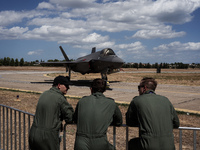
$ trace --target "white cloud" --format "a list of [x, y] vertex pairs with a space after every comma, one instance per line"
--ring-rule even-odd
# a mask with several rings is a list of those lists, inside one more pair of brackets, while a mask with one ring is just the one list
[[96, 0], [50, 0], [51, 3], [59, 5], [63, 7], [74, 8], [85, 8], [90, 7], [94, 4], [92, 3]]
[[115, 46], [115, 42], [109, 42], [111, 41], [108, 42], [107, 41], [97, 44], [98, 45], [95, 47], [100, 48], [102, 49], [103, 48], [110, 48]]
[[47, 12], [39, 12], [34, 10], [32, 11], [19, 11], [21, 12], [17, 11], [0, 11], [0, 26], [6, 26], [10, 25], [14, 26], [14, 24], [22, 22], [24, 19], [28, 19], [28, 20], [33, 18], [36, 17], [40, 17], [44, 15], [46, 15]]
[[31, 55], [41, 55], [43, 52], [43, 50], [37, 50], [35, 51], [30, 51], [26, 54]]
[[128, 51], [136, 52], [140, 51], [145, 50], [145, 46], [141, 44], [143, 43], [139, 42], [139, 41], [133, 43], [127, 44], [120, 44], [116, 46], [120, 49], [126, 49]]
[[83, 57], [84, 56], [89, 54], [87, 53], [79, 53], [79, 57]]
[[37, 8], [38, 9], [55, 9], [54, 5], [51, 4], [46, 2], [42, 2], [41, 4], [40, 2]]
[[167, 39], [172, 38], [181, 37], [185, 35], [186, 33], [182, 31], [181, 32], [177, 32], [173, 31], [171, 26], [166, 26], [166, 27], [149, 30], [141, 30], [136, 32], [132, 37], [135, 38], [151, 39], [159, 38], [163, 39]]
[[22, 22], [20, 21], [25, 17], [21, 14], [23, 13], [12, 11], [1, 11], [0, 14], [0, 26], [4, 26], [14, 23]]
[[88, 43], [92, 43], [103, 42], [109, 39], [108, 36], [103, 37], [99, 34], [95, 33], [93, 33], [89, 35], [82, 40], [84, 42]]
[[175, 0], [171, 1], [167, 0], [159, 0], [147, 6], [145, 6], [146, 8], [144, 11], [152, 17], [156, 17], [154, 18], [158, 21], [169, 23], [173, 23], [180, 24], [187, 22], [189, 22], [192, 18], [191, 13], [200, 6], [200, 4], [199, 0], [189, 0], [191, 1], [185, 0]]
[[156, 51], [200, 51], [200, 42], [194, 43], [196, 42], [192, 42], [182, 43], [178, 41], [174, 42], [173, 42], [169, 44], [163, 44], [157, 47], [152, 48]]
[[73, 41], [75, 37], [78, 39], [80, 39], [76, 36], [80, 36], [80, 35], [85, 33], [85, 29], [81, 28], [75, 28], [69, 29], [71, 28], [66, 28], [58, 26], [50, 26], [44, 25], [46, 26], [41, 26], [40, 28], [36, 28], [31, 31], [28, 31], [25, 35], [24, 33], [24, 38], [27, 39], [40, 39], [50, 41], [56, 41], [64, 43], [64, 42], [61, 41], [67, 41], [67, 39], [71, 39]]
[[7, 39], [21, 39], [24, 33], [28, 31], [28, 27], [24, 28], [22, 27], [18, 27], [18, 26], [10, 28], [11, 29], [4, 28], [0, 26], [0, 40]]

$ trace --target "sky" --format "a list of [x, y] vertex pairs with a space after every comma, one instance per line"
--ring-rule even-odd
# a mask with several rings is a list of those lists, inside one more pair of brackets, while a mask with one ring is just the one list
[[63, 60], [64, 58], [58, 47], [62, 46], [70, 59], [74, 59], [91, 53], [92, 47], [96, 47], [97, 51], [106, 48], [112, 48], [116, 54], [126, 62], [143, 63], [173, 63], [177, 62], [188, 63], [200, 63], [200, 0], [0, 0], [0, 58], [8, 57], [18, 59], [24, 58], [25, 61], [30, 61], [41, 60], [46, 61], [50, 59], [54, 59]]

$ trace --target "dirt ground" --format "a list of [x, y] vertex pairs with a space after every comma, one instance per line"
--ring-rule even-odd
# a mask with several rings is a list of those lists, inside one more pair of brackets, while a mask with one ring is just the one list
[[[38, 99], [40, 94], [29, 93], [3, 90], [0, 90], [0, 104], [6, 105], [15, 108], [34, 114]], [[159, 74], [152, 73], [153, 69], [148, 69], [147, 74], [155, 75], [158, 80], [158, 82], [162, 84], [176, 84], [185, 85], [200, 86], [200, 70], [161, 70], [167, 73]], [[187, 114], [178, 114], [180, 121], [180, 127], [200, 127], [200, 116]], [[193, 150], [193, 131], [188, 130], [184, 130], [182, 136], [183, 139], [182, 144], [182, 150]], [[46, 67], [0, 67], [0, 70], [30, 70], [41, 71], [46, 70], [44, 71], [52, 70], [56, 71], [65, 70], [65, 68], [61, 67], [52, 68]], [[117, 133], [116, 142], [116, 146], [117, 150], [125, 150], [125, 134], [126, 132], [125, 127], [117, 127], [116, 131]], [[119, 80], [125, 82], [138, 82], [141, 78], [141, 76], [146, 76], [146, 74], [137, 74], [133, 76], [127, 73], [125, 78], [117, 75], [114, 76], [110, 75], [108, 76], [109, 80]], [[76, 125], [69, 125], [67, 128], [67, 149], [73, 150], [76, 129]], [[84, 76], [76, 73], [71, 77], [74, 79], [92, 79], [97, 77], [97, 75], [91, 74]], [[133, 138], [138, 136], [138, 128], [129, 128], [129, 139]], [[176, 149], [179, 149], [179, 130], [175, 129], [174, 132]], [[128, 108], [128, 105], [119, 105], [121, 111], [123, 116], [123, 124], [125, 124], [125, 114]], [[113, 131], [112, 127], [109, 127], [107, 135], [108, 135], [108, 139], [112, 144], [112, 139]], [[79, 99], [74, 99], [68, 98], [68, 102], [75, 108], [75, 107]], [[200, 150], [200, 132], [197, 132], [197, 150]], [[137, 69], [123, 69], [131, 72]], [[18, 94], [20, 101], [16, 101]], [[173, 74], [166, 74], [169, 72], [173, 72]], [[178, 75], [178, 79], [174, 77]]]

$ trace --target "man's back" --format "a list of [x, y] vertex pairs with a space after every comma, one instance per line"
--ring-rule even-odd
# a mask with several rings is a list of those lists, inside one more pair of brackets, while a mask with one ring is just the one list
[[173, 108], [171, 104], [167, 98], [159, 95], [153, 94], [144, 94], [141, 96], [137, 98], [139, 99], [135, 99], [135, 105], [137, 105], [138, 116], [140, 121], [145, 123], [140, 126], [140, 130], [144, 133], [159, 135], [166, 134], [166, 132], [172, 133], [173, 128], [172, 124], [173, 124], [172, 119], [173, 113], [172, 115], [173, 109]]
[[60, 128], [61, 122], [62, 119], [66, 119], [68, 121], [72, 121], [72, 118], [73, 110], [71, 106], [66, 100], [64, 97], [64, 95], [56, 88], [54, 87], [47, 91], [46, 91], [41, 95], [39, 100], [38, 103], [35, 116], [36, 119], [34, 120], [35, 125], [40, 127], [48, 129], [57, 130], [57, 132]]
[[60, 90], [53, 86], [50, 90], [46, 91], [41, 95], [37, 105], [36, 112], [29, 136], [29, 140], [30, 148], [33, 150], [58, 150], [59, 148], [59, 130], [61, 127], [61, 122], [64, 118], [67, 121], [72, 122], [73, 110], [72, 106], [68, 103], [64, 97], [64, 96]]
[[178, 118], [174, 109], [172, 105], [169, 100], [165, 97], [164, 96], [156, 95], [153, 91], [149, 91], [144, 94], [140, 96], [134, 98], [132, 102], [131, 103], [130, 107], [132, 107], [133, 113], [130, 115], [133, 115], [134, 123], [130, 120], [129, 120], [127, 116], [127, 124], [131, 124], [139, 127], [140, 136], [140, 140], [143, 148], [146, 149], [151, 150], [170, 150], [174, 149], [173, 124], [175, 128], [179, 124], [178, 119]]
[[77, 150], [81, 148], [82, 150], [91, 149], [102, 149], [106, 150], [107, 149], [111, 149], [108, 147], [113, 147], [107, 142], [107, 138], [106, 134], [108, 126], [113, 122], [114, 125], [121, 125], [122, 123], [122, 118], [121, 113], [118, 107], [112, 99], [105, 97], [102, 93], [98, 92], [89, 96], [83, 97], [78, 103], [75, 112], [74, 119], [77, 124], [77, 133], [75, 145], [75, 149], [77, 149]]
[[107, 129], [107, 127], [111, 124], [113, 120], [113, 116], [115, 112], [116, 106], [115, 102], [111, 99], [107, 98], [101, 93], [95, 93], [95, 94], [83, 98], [79, 101], [78, 108], [78, 113], [77, 128], [77, 132], [79, 132], [84, 133], [82, 132], [93, 134], [99, 134], [106, 133]]

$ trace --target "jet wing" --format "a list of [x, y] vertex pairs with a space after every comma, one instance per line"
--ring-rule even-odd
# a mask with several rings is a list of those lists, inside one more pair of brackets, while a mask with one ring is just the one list
[[51, 65], [60, 66], [62, 65], [67, 66], [75, 64], [78, 64], [76, 62], [70, 61], [64, 61], [62, 62], [43, 62], [39, 63], [42, 65], [51, 66]]

